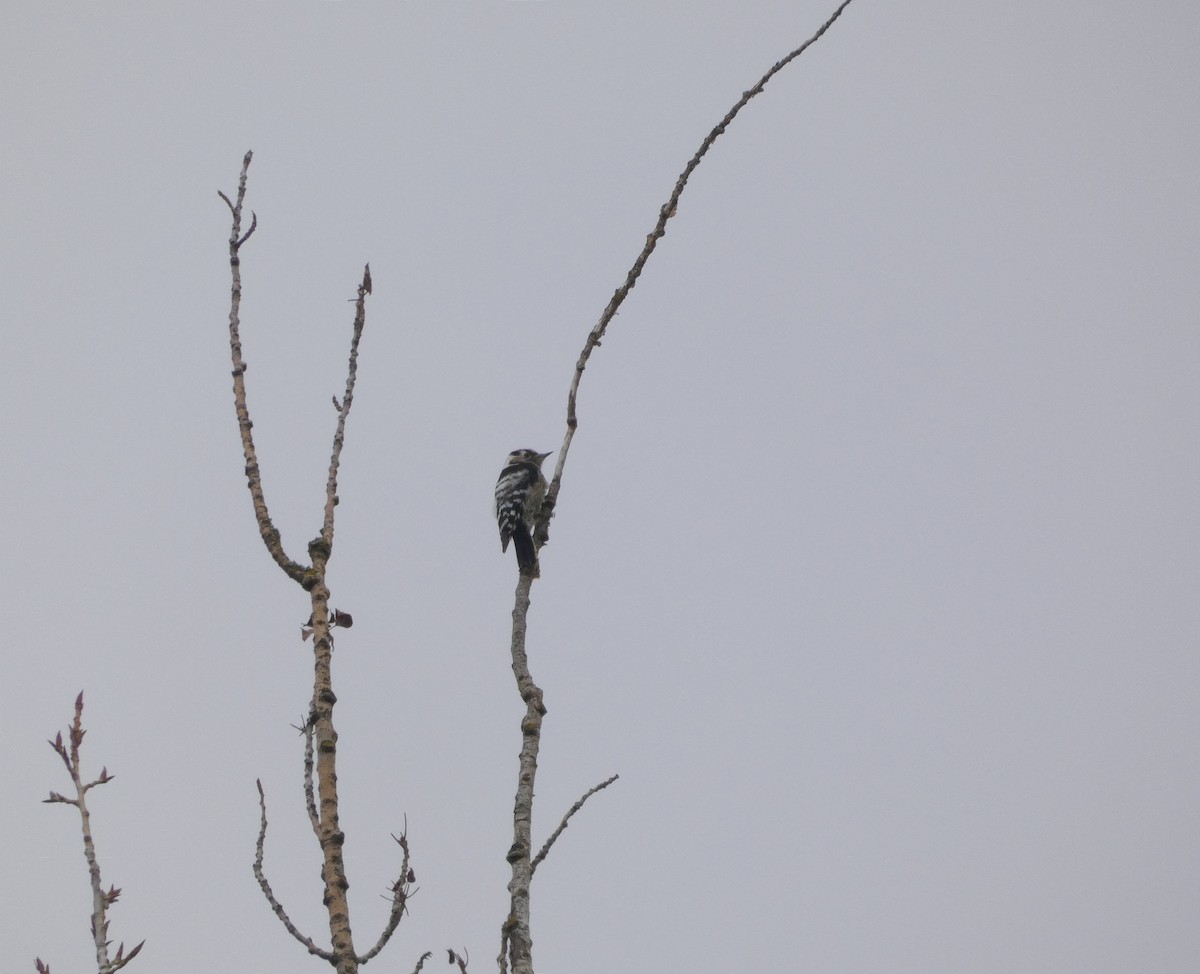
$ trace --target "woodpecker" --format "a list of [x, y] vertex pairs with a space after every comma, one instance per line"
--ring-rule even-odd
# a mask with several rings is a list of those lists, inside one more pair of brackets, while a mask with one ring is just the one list
[[537, 574], [537, 557], [532, 535], [541, 508], [547, 485], [540, 466], [552, 451], [543, 454], [532, 449], [519, 449], [510, 453], [498, 479], [495, 490], [495, 511], [498, 522], [502, 551], [507, 551], [510, 540], [514, 543], [520, 574]]

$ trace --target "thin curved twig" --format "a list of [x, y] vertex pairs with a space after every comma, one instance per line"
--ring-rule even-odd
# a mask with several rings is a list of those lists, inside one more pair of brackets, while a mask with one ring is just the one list
[[263, 866], [267, 820], [265, 802], [265, 794], [260, 778], [256, 782], [260, 800], [260, 829], [256, 846], [256, 854], [253, 869], [254, 875], [271, 907], [287, 929], [310, 953], [329, 962], [333, 962], [333, 954], [316, 946], [312, 939], [298, 930], [274, 895], [264, 870]]
[[303, 731], [305, 739], [305, 745], [303, 771], [304, 779], [304, 789], [306, 809], [314, 835], [320, 840], [320, 821], [314, 791], [314, 761], [313, 722], [310, 718], [305, 724]]
[[338, 417], [326, 485], [326, 499], [321, 537], [327, 544], [332, 545], [335, 506], [338, 504], [337, 479], [343, 445], [346, 420], [352, 405], [357, 369], [358, 350], [365, 323], [365, 296], [372, 293], [372, 286], [369, 265], [367, 263], [358, 291], [345, 391], [340, 403], [335, 397], [334, 402], [338, 409]]
[[666, 224], [676, 213], [679, 200], [693, 172], [714, 143], [751, 99], [762, 91], [774, 76], [824, 35], [853, 0], [843, 0], [826, 22], [805, 42], [771, 67], [752, 88], [748, 89], [706, 137], [679, 176], [667, 201], [660, 209], [658, 219], [643, 248], [628, 272], [624, 282], [614, 293], [597, 323], [590, 332], [577, 362], [568, 395], [566, 432], [561, 446], [557, 452], [557, 460], [534, 538], [536, 547], [540, 549], [548, 539], [549, 522], [559, 493], [567, 455], [578, 423], [576, 408], [578, 390], [583, 373], [594, 349], [599, 346], [612, 319], [638, 280], [648, 259], [665, 233]]
[[571, 817], [579, 811], [591, 796], [618, 780], [619, 775], [615, 774], [606, 780], [589, 789], [579, 800], [574, 803], [564, 816], [559, 825], [546, 841], [541, 849], [531, 861], [531, 873], [536, 871], [537, 867], [546, 857], [554, 843], [567, 827]]
[[393, 839], [400, 845], [403, 851], [402, 865], [399, 877], [390, 889], [392, 906], [387, 923], [376, 945], [358, 959], [358, 964], [365, 964], [381, 952], [397, 929], [405, 911], [408, 898], [415, 892], [410, 884], [416, 879], [410, 867], [410, 854], [407, 839], [407, 821], [405, 821], [405, 829], [399, 837], [393, 835]]

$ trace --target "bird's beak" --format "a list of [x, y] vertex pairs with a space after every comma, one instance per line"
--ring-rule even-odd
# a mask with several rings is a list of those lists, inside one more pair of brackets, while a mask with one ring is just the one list
[[555, 451], [550, 451], [545, 453], [539, 454], [540, 462], [543, 461], [551, 455]]

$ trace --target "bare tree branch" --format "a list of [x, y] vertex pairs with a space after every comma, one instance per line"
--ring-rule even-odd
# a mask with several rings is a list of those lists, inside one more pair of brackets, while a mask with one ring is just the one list
[[362, 281], [359, 285], [350, 351], [345, 391], [340, 402], [334, 401], [338, 408], [338, 418], [326, 485], [326, 501], [321, 539], [332, 546], [334, 521], [334, 508], [338, 504], [337, 479], [343, 445], [346, 419], [352, 405], [357, 369], [358, 349], [365, 323], [365, 297], [372, 292], [369, 264], [365, 267]]
[[394, 840], [402, 847], [403, 855], [400, 876], [390, 889], [392, 900], [392, 906], [387, 923], [376, 945], [358, 959], [360, 964], [365, 964], [382, 950], [396, 930], [404, 914], [408, 898], [415, 893], [411, 885], [415, 880], [415, 875], [411, 869], [409, 848], [407, 840], [407, 821], [405, 821], [405, 828], [400, 837], [393, 836]]
[[243, 358], [239, 332], [240, 322], [240, 304], [242, 291], [239, 250], [257, 226], [256, 216], [252, 218], [252, 228], [243, 236], [241, 232], [241, 222], [249, 167], [253, 153], [249, 151], [244, 156], [235, 203], [223, 192], [217, 192], [231, 210], [232, 220], [229, 249], [232, 282], [229, 326], [234, 386], [235, 406], [245, 459], [245, 470], [260, 534], [275, 563], [293, 580], [302, 583], [307, 569], [287, 556], [283, 548], [281, 537], [271, 520], [263, 491], [260, 472], [252, 432], [253, 425], [248, 411], [244, 378], [247, 366]]
[[[75, 799], [68, 798], [52, 791], [44, 803], [62, 803], [76, 806], [80, 815], [85, 857], [88, 866], [93, 905], [90, 925], [96, 952], [98, 974], [113, 974], [124, 967], [140, 953], [145, 941], [140, 942], [126, 955], [123, 941], [118, 946], [116, 955], [110, 959], [107, 911], [119, 898], [121, 890], [113, 886], [104, 891], [92, 833], [86, 795], [91, 788], [108, 783], [115, 778], [103, 767], [97, 779], [85, 784], [82, 779], [80, 751], [86, 731], [82, 726], [84, 696], [82, 690], [75, 701], [74, 718], [68, 732], [68, 743], [64, 743], [61, 731], [49, 743], [62, 760], [75, 787]], [[38, 970], [49, 974], [49, 967], [39, 959], [35, 960]]]
[[[327, 477], [321, 532], [308, 546], [309, 568], [286, 556], [278, 531], [269, 518], [251, 431], [252, 425], [246, 404], [244, 374], [247, 369], [240, 350], [239, 315], [241, 294], [240, 249], [257, 227], [256, 217], [245, 234], [240, 233], [248, 170], [253, 153], [245, 153], [235, 202], [223, 193], [219, 194], [231, 211], [232, 223], [229, 246], [232, 281], [230, 321], [230, 340], [233, 365], [235, 403], [246, 462], [246, 472], [260, 534], [277, 565], [310, 594], [311, 612], [309, 623], [301, 629], [304, 637], [312, 636], [314, 659], [313, 695], [306, 725], [305, 786], [306, 806], [322, 851], [323, 902], [328, 912], [332, 950], [320, 953], [308, 938], [298, 934], [271, 893], [264, 877], [259, 879], [269, 902], [291, 932], [313, 952], [329, 960], [340, 974], [354, 974], [359, 965], [351, 930], [343, 846], [345, 839], [339, 825], [336, 762], [337, 735], [332, 718], [336, 698], [332, 688], [333, 626], [348, 628], [352, 623], [349, 613], [330, 614], [326, 573], [333, 546], [335, 509], [338, 503], [337, 481], [347, 419], [353, 400], [359, 346], [365, 324], [365, 300], [372, 288], [369, 266], [365, 268], [355, 301], [355, 311], [344, 395], [336, 404], [338, 416]], [[266, 821], [264, 804], [256, 875], [261, 875], [261, 850]]]
[[658, 218], [643, 247], [627, 274], [624, 282], [615, 292], [588, 337], [578, 360], [568, 394], [566, 434], [558, 453], [554, 474], [548, 489], [542, 515], [535, 533], [535, 545], [539, 550], [548, 538], [549, 521], [557, 501], [566, 460], [578, 423], [576, 408], [578, 390], [583, 373], [594, 349], [599, 346], [612, 319], [638, 280], [647, 261], [664, 235], [667, 222], [676, 215], [679, 200], [692, 174], [711, 147], [750, 100], [762, 91], [775, 75], [819, 40], [841, 15], [852, 0], [843, 0], [826, 22], [805, 42], [772, 66], [752, 88], [748, 89], [706, 137], [679, 176], [667, 201], [660, 209]]
[[513, 923], [513, 919], [511, 915], [502, 926], [501, 933], [501, 944], [497, 962], [500, 974], [508, 974], [509, 936]]
[[256, 848], [256, 854], [253, 869], [254, 875], [273, 910], [287, 929], [310, 953], [329, 962], [333, 961], [333, 954], [316, 946], [312, 939], [297, 929], [275, 896], [263, 869], [265, 842], [267, 827], [267, 820], [265, 802], [265, 793], [260, 779], [256, 781], [260, 802], [260, 828]]
[[320, 840], [320, 822], [314, 792], [314, 766], [313, 725], [311, 720], [305, 722], [304, 732], [305, 740], [304, 763], [304, 789], [306, 809], [315, 836]]
[[559, 825], [547, 840], [541, 849], [531, 862], [531, 873], [536, 871], [537, 867], [546, 857], [550, 849], [561, 834], [566, 828], [571, 817], [580, 810], [588, 799], [597, 792], [607, 787], [618, 779], [619, 775], [614, 774], [609, 778], [588, 790], [579, 800], [575, 802], [564, 816]]
[[256, 213], [252, 210], [252, 220], [250, 228], [238, 239], [235, 246], [239, 251], [241, 247], [257, 229], [257, 220]]
[[506, 858], [511, 866], [511, 878], [507, 888], [510, 894], [510, 912], [505, 924], [504, 938], [514, 974], [532, 974], [532, 941], [530, 928], [531, 836], [532, 810], [542, 720], [546, 712], [541, 691], [531, 678], [525, 647], [527, 620], [533, 576], [521, 573], [519, 577], [515, 595], [511, 644], [512, 667], [520, 696], [526, 706], [526, 714], [521, 723], [522, 743], [519, 758], [519, 770], [513, 817], [514, 839]]
[[308, 544], [316, 582], [310, 591], [313, 609], [314, 647], [314, 692], [311, 704], [311, 720], [316, 748], [316, 779], [318, 806], [318, 838], [323, 857], [322, 874], [325, 889], [323, 900], [327, 910], [337, 974], [353, 974], [357, 969], [347, 896], [348, 887], [343, 852], [345, 837], [340, 829], [336, 766], [337, 736], [333, 721], [333, 709], [337, 698], [333, 691], [331, 671], [333, 647], [328, 608], [329, 593], [325, 580], [330, 547], [321, 537]]
[[[514, 840], [507, 857], [513, 870], [509, 884], [510, 911], [502, 927], [500, 967], [504, 974], [506, 956], [514, 974], [533, 974], [529, 903], [529, 887], [533, 872], [530, 843], [530, 825], [542, 719], [546, 712], [541, 691], [531, 679], [525, 648], [526, 625], [532, 577], [521, 575], [515, 594], [511, 648], [516, 685], [527, 710], [522, 722], [522, 744], [514, 811]], [[578, 424], [577, 397], [582, 376], [593, 351], [599, 346], [611, 321], [638, 280], [659, 239], [664, 236], [667, 222], [676, 214], [679, 200], [692, 174], [717, 139], [752, 98], [759, 93], [774, 76], [818, 40], [840, 16], [852, 0], [843, 0], [826, 22], [809, 39], [771, 67], [752, 88], [748, 89], [710, 132], [681, 172], [644, 246], [584, 343], [568, 392], [566, 433], [558, 453], [554, 474], [549, 485], [534, 532], [535, 552], [547, 542], [568, 453]]]
[[337, 503], [337, 476], [344, 439], [345, 422], [351, 406], [356, 374], [358, 348], [365, 322], [366, 276], [358, 289], [345, 392], [338, 418], [326, 487], [326, 503], [321, 535], [309, 543], [308, 550], [312, 566], [309, 577], [303, 584], [311, 596], [314, 662], [314, 690], [310, 710], [310, 720], [316, 747], [316, 775], [319, 825], [318, 836], [324, 859], [322, 873], [325, 886], [324, 902], [328, 913], [337, 974], [354, 974], [358, 965], [351, 929], [343, 846], [345, 839], [339, 824], [336, 760], [337, 735], [333, 721], [333, 709], [337, 699], [332, 688], [333, 620], [329, 607], [330, 594], [326, 582], [327, 564], [332, 552], [335, 507]]

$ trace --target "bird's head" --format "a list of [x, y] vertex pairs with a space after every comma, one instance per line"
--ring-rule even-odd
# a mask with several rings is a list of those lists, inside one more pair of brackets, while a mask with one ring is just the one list
[[545, 459], [555, 451], [549, 451], [544, 454], [532, 449], [519, 449], [510, 453], [507, 460], [507, 465], [525, 462], [531, 462], [540, 468]]

